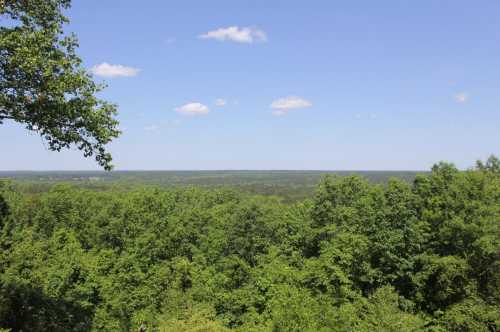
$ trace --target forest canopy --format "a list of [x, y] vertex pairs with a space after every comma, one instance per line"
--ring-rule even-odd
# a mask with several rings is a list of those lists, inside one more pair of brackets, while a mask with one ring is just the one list
[[393, 178], [387, 184], [373, 184], [359, 176], [327, 177], [319, 184], [313, 197], [287, 205], [275, 198], [246, 194], [227, 189], [160, 189], [141, 187], [128, 191], [97, 191], [66, 185], [56, 185], [47, 192], [29, 194], [16, 191], [9, 182], [3, 182], [0, 192], [4, 198], [0, 203], [0, 326], [15, 331], [282, 331], [498, 331], [500, 327], [500, 173], [498, 159], [493, 157], [464, 172], [447, 163], [436, 164], [430, 173], [419, 175], [410, 183]]

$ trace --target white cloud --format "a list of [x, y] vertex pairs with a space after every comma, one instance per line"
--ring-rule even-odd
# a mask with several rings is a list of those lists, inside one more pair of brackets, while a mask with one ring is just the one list
[[464, 103], [468, 102], [469, 98], [469, 95], [463, 92], [455, 95], [454, 98], [457, 103]]
[[214, 39], [220, 41], [224, 41], [228, 40], [240, 43], [244, 43], [263, 42], [267, 41], [267, 37], [265, 32], [257, 28], [253, 27], [244, 27], [233, 26], [225, 28], [221, 28], [199, 35], [198, 38], [205, 39]]
[[136, 76], [140, 70], [136, 68], [119, 65], [115, 65], [104, 62], [91, 68], [90, 71], [95, 75], [105, 77], [129, 77]]
[[215, 104], [216, 106], [221, 107], [225, 106], [227, 103], [228, 102], [224, 99], [220, 98], [218, 99], [216, 99]]
[[176, 38], [170, 37], [171, 38], [167, 38], [165, 41], [166, 44], [172, 44], [176, 42]]
[[300, 97], [294, 96], [289, 96], [287, 97], [278, 99], [272, 102], [270, 106], [274, 110], [273, 115], [281, 116], [286, 115], [289, 110], [295, 109], [308, 108], [312, 106], [311, 102]]
[[189, 115], [202, 115], [206, 114], [210, 112], [209, 108], [207, 106], [197, 102], [192, 102], [194, 103], [189, 103], [179, 107], [175, 108], [175, 111], [182, 114]]

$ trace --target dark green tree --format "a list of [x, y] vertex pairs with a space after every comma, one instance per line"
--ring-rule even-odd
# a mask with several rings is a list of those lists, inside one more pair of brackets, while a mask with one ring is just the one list
[[112, 168], [110, 155], [104, 146], [120, 134], [115, 116], [117, 107], [95, 96], [105, 86], [95, 83], [90, 75], [82, 66], [82, 62], [76, 53], [78, 42], [75, 35], [66, 35], [63, 30], [63, 25], [69, 21], [62, 12], [70, 6], [70, 0], [0, 0], [0, 16], [2, 24], [0, 28], [0, 124], [7, 120], [12, 120], [25, 125], [26, 129], [39, 133], [48, 143], [49, 148], [55, 151], [76, 146], [87, 157], [94, 156], [99, 165], [108, 170]]
[[0, 195], [0, 229], [1, 229], [3, 225], [3, 221], [5, 217], [9, 214], [9, 208], [6, 201], [5, 200], [1, 194]]

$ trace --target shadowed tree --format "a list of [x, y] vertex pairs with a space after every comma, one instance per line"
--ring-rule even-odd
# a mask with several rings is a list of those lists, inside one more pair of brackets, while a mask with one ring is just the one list
[[26, 129], [37, 132], [48, 142], [49, 149], [56, 151], [75, 146], [87, 157], [93, 156], [99, 164], [107, 170], [111, 170], [111, 155], [105, 150], [105, 145], [120, 134], [116, 118], [116, 106], [96, 97], [97, 93], [105, 87], [94, 82], [91, 76], [81, 65], [82, 61], [76, 53], [78, 42], [75, 35], [64, 35], [63, 26], [69, 21], [62, 12], [70, 6], [70, 0], [0, 0], [0, 124], [7, 120], [12, 120], [25, 125]]
[[3, 220], [9, 213], [9, 208], [6, 201], [5, 200], [0, 193], [0, 230], [3, 225]]

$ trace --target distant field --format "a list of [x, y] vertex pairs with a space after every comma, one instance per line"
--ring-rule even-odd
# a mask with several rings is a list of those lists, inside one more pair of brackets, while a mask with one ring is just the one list
[[46, 191], [56, 183], [67, 183], [97, 190], [105, 190], [110, 187], [126, 189], [141, 185], [169, 187], [199, 186], [208, 188], [219, 187], [229, 187], [237, 190], [255, 194], [272, 195], [279, 196], [288, 201], [293, 201], [309, 197], [313, 194], [315, 187], [324, 176], [329, 175], [345, 176], [350, 175], [358, 175], [376, 183], [383, 183], [392, 177], [399, 178], [411, 182], [417, 173], [425, 173], [413, 171], [281, 171], [244, 171], [115, 171], [111, 172], [93, 171], [0, 171], [0, 178], [12, 179], [23, 192], [37, 192]]

